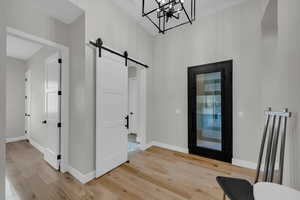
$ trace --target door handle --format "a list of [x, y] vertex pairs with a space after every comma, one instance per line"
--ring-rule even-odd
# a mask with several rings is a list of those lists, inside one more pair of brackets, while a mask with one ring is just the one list
[[45, 120], [41, 122], [44, 124], [47, 124], [47, 121]]
[[135, 113], [131, 112], [130, 111], [130, 115], [133, 115]]
[[129, 128], [129, 116], [128, 114], [125, 118], [126, 122], [125, 126], [128, 130]]

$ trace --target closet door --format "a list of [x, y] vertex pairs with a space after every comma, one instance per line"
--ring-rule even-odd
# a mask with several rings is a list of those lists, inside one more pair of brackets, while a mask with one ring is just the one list
[[139, 106], [138, 97], [138, 82], [137, 78], [130, 78], [129, 81], [129, 120], [129, 132], [132, 133], [139, 135], [138, 130], [138, 118], [137, 120], [138, 112], [138, 104]]
[[122, 164], [128, 160], [127, 156], [128, 128], [128, 73], [128, 69], [125, 65], [125, 59], [110, 53], [102, 51], [102, 57], [97, 57], [96, 76], [96, 176], [99, 177]]
[[61, 80], [61, 65], [59, 62], [60, 55], [57, 53], [50, 57], [46, 60], [45, 71], [45, 121], [43, 122], [46, 126], [46, 142], [45, 147], [44, 158], [54, 169], [58, 170], [60, 163], [60, 143], [61, 139], [60, 137], [60, 133], [61, 111], [61, 107], [60, 101], [61, 103], [61, 97], [58, 92], [60, 91], [61, 85], [60, 86]]

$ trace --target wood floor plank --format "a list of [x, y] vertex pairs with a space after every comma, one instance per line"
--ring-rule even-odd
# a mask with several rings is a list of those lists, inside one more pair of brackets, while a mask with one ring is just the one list
[[78, 181], [68, 173], [62, 174], [56, 171], [47, 164], [43, 159], [43, 155], [27, 142], [23, 141], [22, 142], [10, 143], [6, 145], [6, 178], [9, 190], [7, 200], [30, 200], [34, 199], [43, 200], [200, 200], [217, 200], [222, 199], [222, 192], [215, 179], [218, 175], [227, 176], [233, 176], [253, 180], [255, 172], [252, 170], [242, 168], [226, 163], [205, 158], [164, 149], [157, 147], [152, 147], [143, 152], [139, 152], [131, 156], [131, 162], [124, 164], [100, 178], [91, 181], [84, 185]]

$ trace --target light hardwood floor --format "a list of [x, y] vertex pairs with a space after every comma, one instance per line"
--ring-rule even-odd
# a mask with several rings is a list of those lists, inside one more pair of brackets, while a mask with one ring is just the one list
[[83, 185], [76, 180], [69, 174], [61, 174], [55, 171], [43, 161], [41, 152], [39, 152], [28, 143], [24, 142], [20, 142], [7, 144], [7, 164], [6, 166], [7, 200], [31, 199], [48, 200], [90, 200], [94, 199], [105, 200], [213, 200], [222, 199], [222, 192], [215, 181], [215, 177], [219, 175], [226, 176], [243, 177], [252, 180], [255, 174], [254, 171], [233, 166], [229, 164], [200, 157], [171, 151], [157, 147], [152, 147], [143, 152], [139, 152], [131, 158], [130, 162], [123, 165], [104, 176], [100, 178]]

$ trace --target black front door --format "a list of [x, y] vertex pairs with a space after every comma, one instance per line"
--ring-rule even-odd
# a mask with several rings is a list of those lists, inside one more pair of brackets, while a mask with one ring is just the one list
[[188, 68], [188, 111], [189, 151], [191, 154], [195, 154], [231, 163], [232, 157], [232, 61], [221, 62], [191, 67]]

